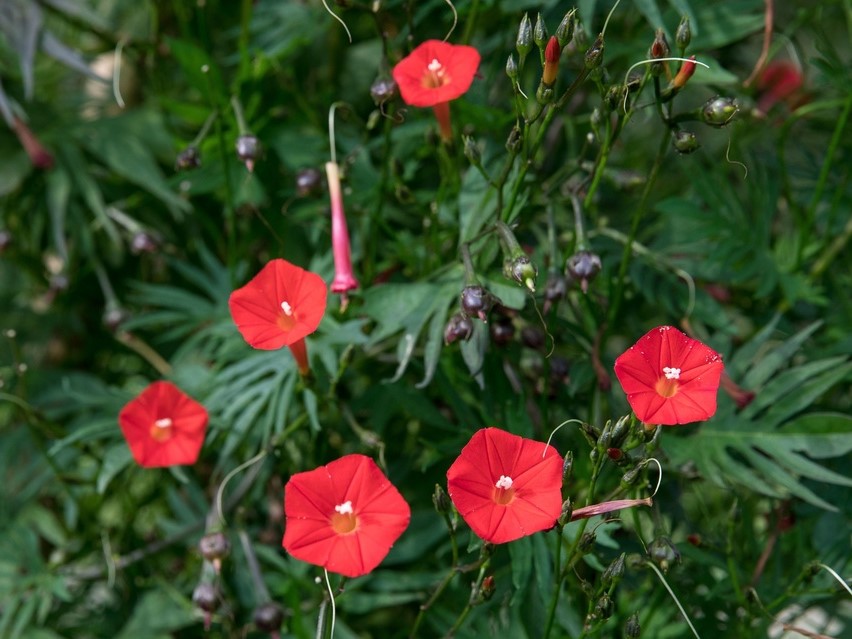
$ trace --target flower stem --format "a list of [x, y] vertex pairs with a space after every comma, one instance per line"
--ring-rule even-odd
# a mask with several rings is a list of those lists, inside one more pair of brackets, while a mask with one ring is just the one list
[[442, 141], [448, 144], [452, 142], [453, 134], [451, 123], [451, 119], [449, 102], [443, 102], [433, 106], [433, 110], [439, 125]]

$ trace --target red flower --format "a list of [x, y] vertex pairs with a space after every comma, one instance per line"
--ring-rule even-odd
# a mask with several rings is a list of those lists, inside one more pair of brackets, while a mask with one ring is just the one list
[[716, 398], [723, 367], [721, 356], [705, 345], [670, 326], [661, 326], [650, 331], [618, 358], [615, 363], [615, 372], [627, 396], [628, 402], [638, 418], [645, 423], [670, 425], [687, 423], [709, 419], [716, 411]]
[[758, 93], [758, 109], [766, 114], [776, 103], [785, 102], [789, 108], [794, 109], [807, 101], [807, 97], [803, 95], [801, 90], [804, 83], [802, 74], [798, 67], [789, 62], [779, 61], [771, 63], [762, 71], [757, 83]]
[[317, 469], [292, 475], [285, 487], [285, 532], [282, 543], [287, 552], [299, 559], [349, 577], [361, 576], [373, 570], [385, 557], [396, 540], [408, 526], [410, 518], [410, 507], [373, 460], [363, 455], [350, 454]]
[[424, 107], [433, 107], [441, 129], [441, 135], [446, 141], [452, 138], [448, 101], [458, 98], [468, 90], [478, 69], [480, 56], [475, 48], [463, 45], [454, 45], [438, 40], [428, 40], [417, 47], [394, 67], [392, 75], [399, 88], [403, 100], [411, 106]]
[[143, 467], [162, 467], [193, 464], [197, 460], [204, 438], [208, 421], [208, 414], [204, 406], [191, 398], [171, 383], [166, 381], [156, 381], [151, 384], [138, 396], [123, 407], [118, 417], [119, 424], [136, 462]]
[[304, 338], [317, 329], [326, 308], [327, 287], [321, 277], [281, 259], [272, 259], [248, 284], [230, 294], [229, 307], [233, 319], [243, 337], [252, 347], [263, 350], [273, 350], [286, 346], [290, 347], [302, 373], [306, 374], [309, 369]]
[[475, 534], [485, 541], [496, 544], [508, 542], [554, 526], [561, 512], [562, 459], [553, 447], [494, 428], [485, 428], [476, 432], [447, 472], [449, 494], [456, 508]]

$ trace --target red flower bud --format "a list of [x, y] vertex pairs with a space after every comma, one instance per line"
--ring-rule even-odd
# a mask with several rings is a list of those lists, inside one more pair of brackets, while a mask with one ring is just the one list
[[557, 76], [559, 61], [561, 53], [561, 47], [556, 36], [552, 36], [547, 44], [545, 51], [545, 61], [542, 79], [543, 84], [550, 86], [554, 84]]
[[684, 62], [672, 82], [672, 87], [678, 89], [682, 88], [693, 74], [696, 66], [694, 54], [689, 58], [690, 62]]

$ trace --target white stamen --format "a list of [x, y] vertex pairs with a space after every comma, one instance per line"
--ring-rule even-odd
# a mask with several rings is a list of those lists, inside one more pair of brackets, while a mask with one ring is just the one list
[[284, 301], [281, 302], [281, 307], [286, 316], [292, 316], [293, 312], [293, 310], [291, 306], [288, 302]]
[[680, 378], [681, 369], [673, 367], [664, 367], [663, 372], [665, 376], [668, 380], [674, 379], [676, 380]]
[[442, 65], [437, 59], [433, 59], [429, 64], [427, 68], [428, 68], [428, 70], [432, 72], [436, 72], [442, 69]]
[[342, 514], [351, 514], [354, 512], [352, 507], [351, 500], [348, 500], [342, 504], [334, 506], [335, 512]]
[[495, 487], [507, 490], [513, 486], [513, 481], [510, 476], [501, 475], [497, 482], [495, 483]]
[[174, 424], [170, 418], [163, 418], [155, 421], [154, 425], [160, 428], [169, 428]]

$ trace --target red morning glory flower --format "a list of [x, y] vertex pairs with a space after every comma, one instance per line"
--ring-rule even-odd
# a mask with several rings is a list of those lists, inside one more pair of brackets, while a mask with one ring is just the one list
[[399, 88], [402, 99], [411, 106], [424, 107], [432, 107], [439, 122], [442, 137], [446, 142], [453, 138], [450, 120], [449, 101], [458, 98], [468, 90], [478, 69], [480, 56], [475, 48], [464, 45], [454, 45], [438, 40], [429, 40], [422, 43], [396, 65], [391, 73]]
[[504, 543], [553, 527], [561, 513], [562, 459], [553, 447], [491, 427], [477, 431], [447, 472], [448, 492], [456, 508], [475, 534], [485, 541], [496, 544]]
[[291, 476], [285, 487], [285, 530], [282, 545], [293, 557], [349, 577], [357, 577], [370, 572], [384, 559], [393, 544], [407, 527], [410, 519], [410, 507], [371, 458], [358, 454], [350, 454], [319, 468]]
[[229, 297], [229, 308], [233, 319], [243, 337], [252, 347], [263, 350], [274, 350], [288, 345], [296, 359], [301, 373], [306, 374], [309, 370], [304, 338], [318, 327], [326, 308], [327, 286], [321, 277], [281, 259], [273, 259], [246, 285], [234, 291]]
[[197, 459], [203, 443], [208, 421], [208, 414], [205, 408], [168, 381], [156, 381], [149, 385], [145, 390], [123, 407], [118, 416], [120, 427], [136, 462], [143, 467], [162, 467], [193, 464]]
[[644, 423], [669, 425], [682, 424], [709, 419], [715, 414], [717, 393], [723, 368], [722, 357], [709, 347], [670, 326], [661, 326], [650, 331], [618, 358], [615, 363], [615, 372], [627, 396], [628, 401], [636, 416]]

